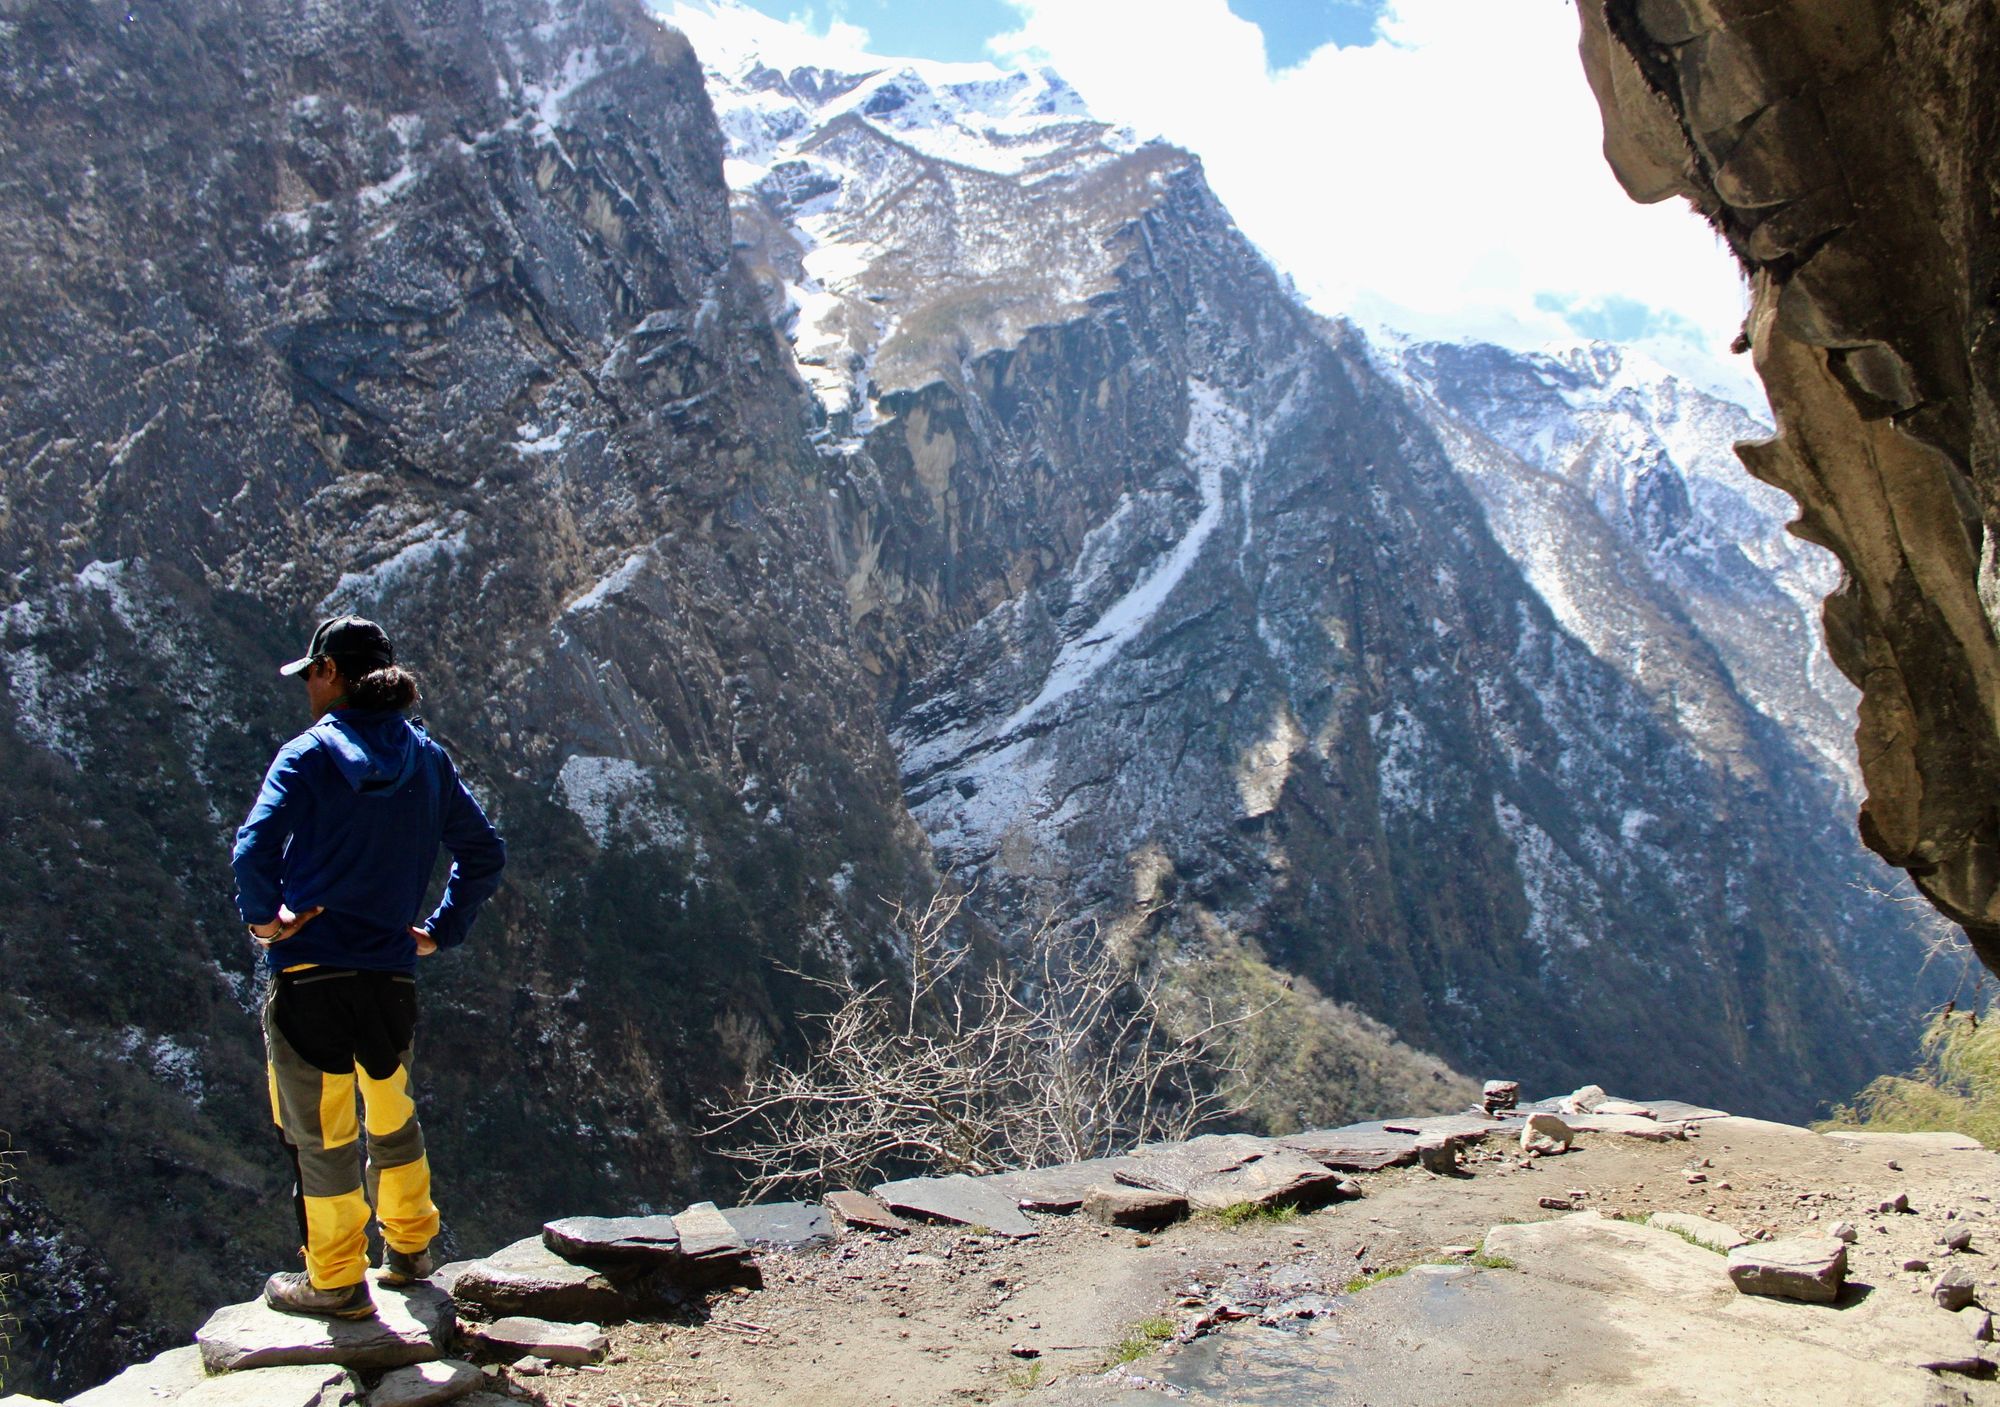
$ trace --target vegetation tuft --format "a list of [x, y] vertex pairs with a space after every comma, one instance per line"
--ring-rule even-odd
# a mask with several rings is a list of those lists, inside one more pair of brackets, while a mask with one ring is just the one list
[[1175, 1327], [1171, 1319], [1156, 1315], [1135, 1323], [1124, 1339], [1112, 1350], [1111, 1361], [1114, 1365], [1132, 1362], [1151, 1353], [1163, 1342], [1173, 1335]]
[[1852, 1103], [1835, 1107], [1830, 1119], [1815, 1126], [1823, 1132], [1856, 1127], [1877, 1131], [1951, 1131], [1970, 1136], [1990, 1148], [2000, 1146], [2000, 1022], [1990, 1001], [1982, 1014], [1977, 1006], [1961, 1010], [1951, 1002], [1930, 1017], [1922, 1040], [1919, 1066], [1908, 1075], [1879, 1077], [1856, 1095]]
[[1217, 1220], [1230, 1227], [1238, 1227], [1254, 1224], [1284, 1224], [1296, 1220], [1301, 1213], [1296, 1206], [1283, 1206], [1242, 1202], [1223, 1208], [1214, 1214]]

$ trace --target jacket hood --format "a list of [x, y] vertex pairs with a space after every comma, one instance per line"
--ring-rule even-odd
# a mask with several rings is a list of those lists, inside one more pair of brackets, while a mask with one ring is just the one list
[[364, 794], [392, 794], [401, 789], [417, 769], [421, 753], [420, 735], [400, 712], [372, 712], [345, 709], [329, 712], [309, 731], [327, 750], [342, 776], [356, 792]]

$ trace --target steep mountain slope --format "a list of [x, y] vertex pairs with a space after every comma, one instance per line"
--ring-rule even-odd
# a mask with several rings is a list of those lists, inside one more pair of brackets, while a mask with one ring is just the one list
[[514, 843], [509, 882], [466, 948], [430, 965], [419, 1069], [448, 1228], [474, 1246], [493, 1245], [556, 1208], [664, 1202], [705, 1182], [688, 1129], [700, 1102], [788, 1037], [799, 996], [776, 967], [865, 958], [880, 897], [927, 893], [930, 881], [827, 557], [806, 400], [731, 250], [719, 135], [686, 42], [625, 2], [240, 3], [6, 8], [0, 74], [0, 743], [1, 1123], [18, 1146], [8, 1267], [27, 1272], [15, 1365], [58, 1396], [110, 1371], [121, 1344], [173, 1336], [290, 1258], [294, 1240], [262, 1097], [253, 954], [231, 907], [226, 845], [276, 744], [303, 724], [301, 695], [273, 672], [321, 612], [357, 608], [385, 620], [427, 688], [424, 710]]
[[1498, 538], [1567, 630], [1642, 689], [1700, 750], [1723, 766], [1755, 766], [1742, 741], [1755, 726], [1746, 709], [1779, 723], [1819, 771], [1860, 793], [1852, 736], [1858, 694], [1833, 666], [1816, 623], [1820, 600], [1839, 583], [1835, 559], [1785, 530], [1794, 508], [1787, 496], [1745, 474], [1732, 446], [1772, 433], [1746, 410], [1680, 380], [1642, 357], [1608, 344], [1584, 344], [1560, 354], [1514, 354], [1496, 347], [1433, 344], [1386, 350], [1394, 371], [1414, 390], [1457, 468], [1473, 487]]
[[[858, 634], [879, 672], [911, 806], [949, 867], [981, 882], [996, 914], [1082, 906], [1124, 941], [1178, 953], [1209, 989], [1275, 969], [1463, 1068], [1501, 1068], [1553, 1083], [1590, 1070], [1632, 1084], [1668, 1068], [1737, 1106], [1802, 1111], [1895, 1050], [1916, 963], [1902, 917], [1858, 888], [1868, 865], [1843, 831], [1840, 771], [1821, 758], [1840, 700], [1807, 696], [1782, 723], [1758, 710], [1788, 688], [1782, 669], [1747, 691], [1693, 623], [1736, 611], [1733, 554], [1772, 551], [1764, 517], [1730, 525], [1720, 496], [1703, 501], [1704, 525], [1752, 528], [1699, 573], [1695, 545], [1639, 551], [1651, 616], [1628, 650], [1674, 649], [1691, 696], [1604, 647], [1627, 630], [1584, 628], [1589, 603], [1552, 612], [1523, 579], [1437, 432], [1446, 420], [1410, 405], [1352, 332], [1310, 319], [1234, 229], [1187, 155], [1079, 124], [1068, 95], [1047, 77], [793, 52], [765, 61], [757, 22], [733, 6], [688, 4], [671, 10], [703, 55], [732, 150], [739, 242], [761, 254], [775, 311], [793, 310], [797, 352], [829, 407], [821, 454], [846, 471], [833, 517]], [[966, 267], [1042, 319], [1010, 345], [989, 301], [965, 312], [954, 281], [902, 275]], [[1630, 497], [1646, 469], [1605, 440], [1579, 482]], [[1307, 1080], [1262, 1109], [1267, 1118], [1310, 1117], [1334, 1093]], [[1699, 471], [1712, 479], [1731, 416], [1701, 406]], [[1788, 629], [1777, 607], [1732, 648], [1743, 659]], [[1048, 250], [1080, 250], [1057, 278], [1043, 275]], [[1072, 165], [1016, 161], [1021, 150], [1069, 152]], [[1477, 433], [1500, 446], [1506, 429], [1497, 413]]]

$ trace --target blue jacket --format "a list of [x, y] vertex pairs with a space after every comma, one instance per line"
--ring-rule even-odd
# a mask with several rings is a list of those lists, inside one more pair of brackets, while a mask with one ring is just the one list
[[359, 969], [411, 971], [416, 965], [415, 943], [407, 929], [416, 923], [441, 843], [454, 861], [441, 900], [423, 925], [442, 949], [462, 942], [479, 907], [497, 890], [506, 846], [464, 785], [444, 750], [398, 711], [332, 710], [280, 749], [235, 843], [232, 859], [241, 914], [248, 924], [269, 924], [282, 902], [298, 913], [319, 905], [325, 910], [292, 937], [267, 949], [273, 970], [308, 963]]

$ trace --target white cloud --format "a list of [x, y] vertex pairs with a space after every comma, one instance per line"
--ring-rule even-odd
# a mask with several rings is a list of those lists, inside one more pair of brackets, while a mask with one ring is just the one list
[[1321, 310], [1430, 337], [1475, 337], [1524, 347], [1577, 335], [1562, 313], [1642, 304], [1660, 314], [1646, 347], [1668, 364], [1741, 392], [1753, 385], [1745, 359], [1727, 355], [1747, 301], [1733, 261], [1714, 234], [1681, 202], [1641, 208], [1622, 193], [1600, 154], [1601, 124], [1577, 55], [1577, 14], [1564, 0], [1388, 0], [1371, 46], [1320, 48], [1294, 68], [1269, 73], [1260, 29], [1230, 13], [1224, 0], [1014, 0], [1022, 27], [991, 42], [1002, 63], [1048, 62], [1080, 90], [1098, 117], [1162, 135], [1202, 156], [1211, 183], [1243, 229]]

